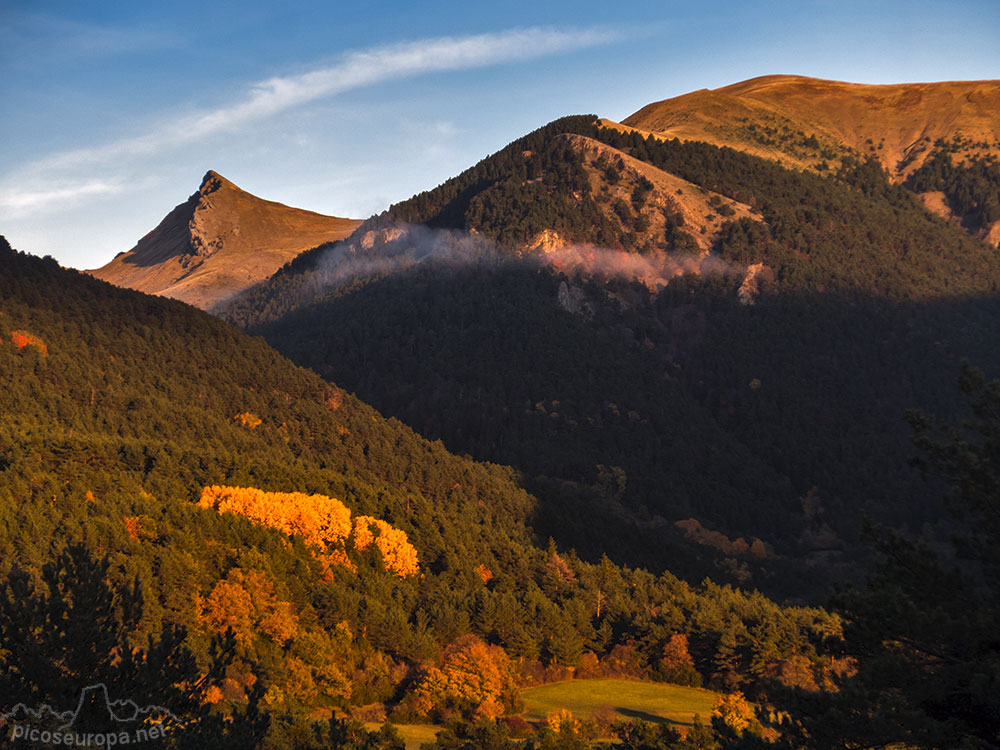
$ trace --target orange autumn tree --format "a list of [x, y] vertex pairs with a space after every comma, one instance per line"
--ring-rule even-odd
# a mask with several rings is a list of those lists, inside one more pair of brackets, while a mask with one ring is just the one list
[[217, 582], [206, 599], [202, 601], [202, 621], [216, 632], [223, 632], [231, 626], [238, 641], [243, 644], [249, 644], [258, 635], [262, 635], [273, 641], [283, 643], [294, 637], [298, 630], [298, 619], [291, 604], [278, 598], [271, 581], [263, 572], [233, 568], [225, 578]]
[[254, 488], [219, 486], [204, 487], [199, 503], [201, 507], [214, 509], [220, 513], [230, 512], [243, 516], [258, 524], [277, 529], [289, 535], [294, 534], [301, 536], [307, 545], [326, 552], [341, 547], [351, 531], [351, 511], [337, 499], [317, 494], [267, 492]]
[[31, 348], [35, 350], [42, 356], [47, 356], [48, 352], [47, 345], [38, 337], [24, 330], [16, 330], [11, 332], [11, 340], [13, 344], [18, 350], [22, 350], [26, 348]]
[[373, 544], [382, 556], [386, 568], [401, 577], [419, 574], [418, 555], [404, 532], [379, 519], [368, 516], [359, 516], [352, 521], [350, 509], [337, 499], [318, 494], [267, 492], [254, 488], [219, 486], [210, 486], [203, 489], [199, 505], [223, 513], [234, 513], [245, 517], [256, 523], [301, 537], [325, 562], [351, 566], [345, 552], [350, 541], [360, 552]]
[[481, 563], [473, 570], [484, 585], [488, 583], [494, 578], [493, 572], [485, 564]]
[[357, 550], [363, 551], [373, 544], [380, 552], [386, 568], [401, 577], [414, 576], [419, 573], [417, 554], [404, 532], [393, 527], [385, 521], [368, 516], [358, 516], [354, 523], [354, 545]]
[[262, 419], [254, 413], [248, 411], [235, 415], [234, 421], [238, 422], [241, 426], [246, 427], [252, 430], [258, 428], [262, 423]]
[[688, 645], [688, 639], [685, 634], [674, 633], [664, 646], [662, 658], [660, 662], [660, 671], [665, 680], [676, 684], [700, 686], [701, 680], [699, 673], [695, 669], [694, 662], [689, 652]]
[[423, 675], [406, 701], [406, 709], [416, 714], [441, 718], [455, 712], [467, 718], [494, 719], [504, 714], [521, 708], [514, 668], [505, 651], [499, 646], [487, 644], [472, 634], [460, 636], [444, 650], [439, 666], [425, 667]]

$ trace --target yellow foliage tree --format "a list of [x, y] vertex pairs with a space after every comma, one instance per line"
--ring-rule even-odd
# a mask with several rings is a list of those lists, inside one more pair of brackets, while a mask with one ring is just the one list
[[247, 643], [253, 639], [253, 602], [248, 591], [237, 581], [223, 579], [216, 584], [202, 605], [202, 621], [215, 631], [222, 632], [231, 627], [240, 643]]
[[356, 549], [363, 551], [373, 544], [380, 552], [387, 569], [401, 577], [412, 576], [419, 574], [419, 566], [417, 552], [409, 542], [406, 533], [393, 527], [385, 521], [368, 516], [357, 516], [354, 523], [354, 544]]
[[215, 631], [222, 632], [232, 626], [238, 641], [246, 645], [259, 635], [280, 643], [290, 640], [298, 633], [298, 620], [291, 603], [277, 599], [273, 584], [263, 572], [233, 568], [225, 578], [217, 582], [208, 596], [202, 603], [202, 621]]
[[561, 731], [574, 731], [578, 728], [579, 723], [568, 709], [562, 708], [548, 714], [545, 720], [545, 725], [554, 732], [558, 733]]
[[761, 726], [757, 718], [753, 705], [746, 700], [742, 692], [738, 691], [733, 693], [719, 695], [714, 705], [713, 714], [718, 715], [725, 724], [740, 734], [749, 729], [755, 730], [759, 733]]
[[368, 516], [358, 516], [352, 521], [350, 509], [337, 499], [318, 494], [267, 492], [254, 488], [222, 486], [204, 487], [199, 503], [201, 507], [215, 510], [220, 513], [233, 513], [244, 516], [254, 522], [286, 533], [298, 535], [317, 552], [325, 564], [353, 567], [346, 554], [346, 546], [353, 532], [353, 547], [361, 552], [373, 544], [383, 558], [386, 568], [401, 577], [419, 575], [419, 562], [416, 550], [409, 542], [406, 533], [381, 520]]

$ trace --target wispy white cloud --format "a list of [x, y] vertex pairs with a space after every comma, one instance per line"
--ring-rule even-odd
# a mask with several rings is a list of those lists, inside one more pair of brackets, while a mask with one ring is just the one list
[[601, 28], [569, 29], [529, 28], [474, 35], [441, 37], [377, 47], [345, 54], [336, 62], [291, 75], [268, 78], [249, 85], [234, 101], [169, 119], [142, 134], [46, 156], [0, 178], [0, 213], [20, 217], [58, 209], [86, 199], [115, 194], [134, 174], [136, 161], [141, 157], [147, 161], [173, 149], [182, 148], [219, 134], [236, 132], [290, 110], [352, 90], [428, 73], [464, 70], [534, 59], [611, 43], [621, 38], [620, 32]]
[[4, 209], [5, 217], [14, 218], [41, 211], [51, 206], [73, 204], [83, 199], [99, 196], [109, 196], [122, 192], [124, 188], [122, 183], [96, 179], [87, 180], [40, 181], [26, 187], [20, 186], [16, 188], [0, 187], [0, 208]]
[[172, 120], [146, 134], [88, 148], [79, 149], [52, 156], [37, 163], [35, 168], [56, 169], [106, 162], [119, 157], [147, 155], [201, 140], [220, 133], [229, 132], [297, 107], [355, 89], [426, 73], [468, 69], [531, 59], [606, 44], [621, 38], [617, 32], [604, 29], [558, 30], [542, 28], [529, 28], [461, 37], [442, 37], [386, 46], [350, 53], [333, 65], [294, 75], [270, 78], [251, 85], [243, 96], [235, 102]]

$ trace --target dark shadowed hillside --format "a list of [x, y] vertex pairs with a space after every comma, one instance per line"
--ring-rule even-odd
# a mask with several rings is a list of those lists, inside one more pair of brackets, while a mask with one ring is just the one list
[[[937, 494], [907, 468], [905, 409], [949, 405], [960, 358], [967, 357], [990, 369], [1000, 365], [991, 346], [1000, 266], [994, 250], [932, 213], [905, 186], [893, 184], [877, 160], [847, 154], [833, 174], [805, 173], [730, 148], [652, 137], [578, 117], [557, 121], [521, 139], [436, 189], [416, 196], [366, 223], [346, 242], [305, 255], [228, 307], [223, 316], [268, 338], [276, 347], [453, 449], [514, 465], [532, 478], [546, 532], [590, 556], [608, 555], [660, 568], [672, 566], [663, 531], [672, 528], [723, 552], [726, 574], [761, 584], [803, 590], [798, 574], [821, 579], [855, 563], [863, 515], [933, 533], [941, 517]], [[455, 264], [455, 252], [429, 251], [411, 225], [470, 233], [497, 242], [488, 263]], [[600, 527], [602, 517], [611, 529], [641, 529], [634, 544]], [[796, 574], [779, 572], [790, 560], [810, 562]], [[755, 556], [748, 551], [755, 537], [771, 552]], [[636, 273], [634, 259], [644, 259], [654, 273]], [[580, 264], [563, 262], [570, 250], [585, 258]]]

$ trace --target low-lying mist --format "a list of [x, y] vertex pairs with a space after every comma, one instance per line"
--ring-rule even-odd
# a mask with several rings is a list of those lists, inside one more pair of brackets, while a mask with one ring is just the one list
[[471, 267], [495, 268], [508, 263], [529, 263], [575, 276], [594, 278], [601, 280], [639, 281], [654, 293], [676, 277], [686, 274], [718, 274], [748, 279], [753, 270], [742, 265], [730, 263], [711, 253], [696, 255], [682, 253], [647, 255], [587, 245], [567, 244], [548, 249], [514, 250], [502, 247], [489, 238], [475, 232], [429, 228], [425, 226], [397, 224], [386, 228], [371, 230], [334, 245], [322, 255], [311, 274], [312, 294], [317, 297], [353, 280], [378, 277], [402, 271], [421, 264], [433, 263], [437, 267], [459, 269]]

